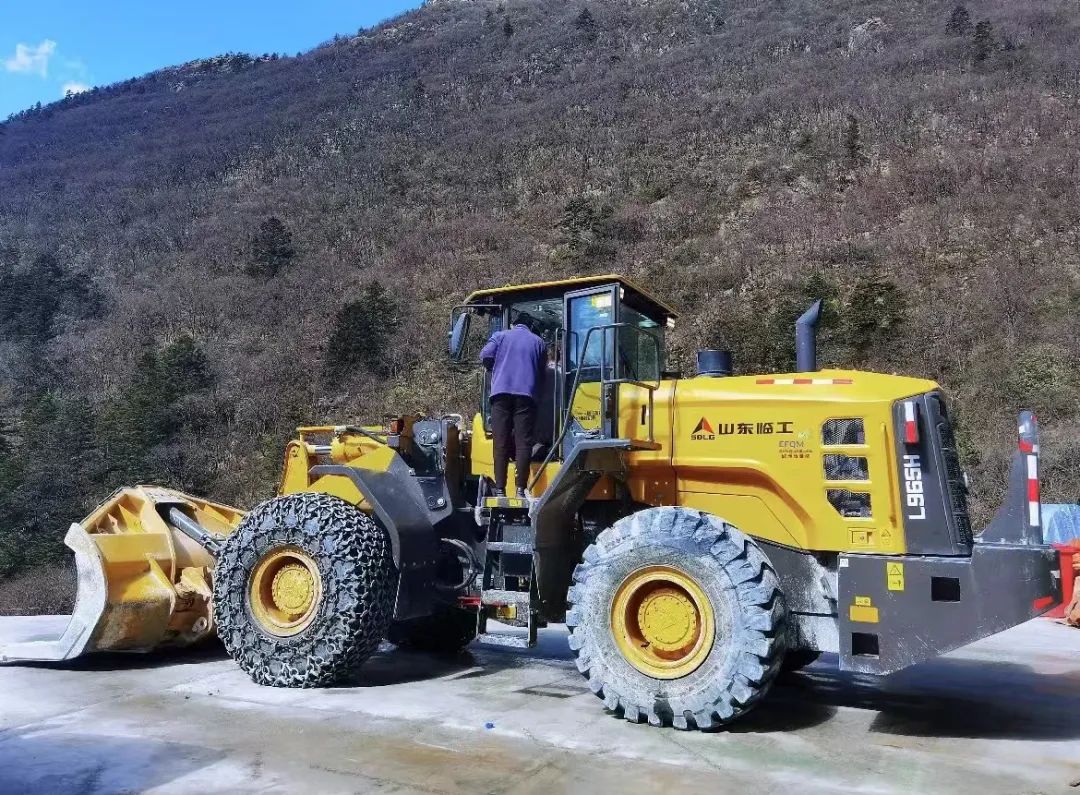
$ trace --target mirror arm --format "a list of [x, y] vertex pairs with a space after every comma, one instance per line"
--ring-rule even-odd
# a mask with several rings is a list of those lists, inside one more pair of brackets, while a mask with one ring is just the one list
[[468, 334], [471, 324], [472, 313], [482, 314], [488, 311], [502, 310], [501, 306], [494, 304], [464, 304], [453, 307], [451, 313], [451, 329], [448, 335], [448, 344], [450, 360], [454, 362], [461, 362], [467, 342]]

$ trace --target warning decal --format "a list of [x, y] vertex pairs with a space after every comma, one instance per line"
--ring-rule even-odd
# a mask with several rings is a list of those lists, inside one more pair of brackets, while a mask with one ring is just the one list
[[905, 585], [904, 564], [896, 562], [886, 562], [886, 574], [888, 591], [905, 591]]
[[877, 607], [873, 606], [871, 598], [867, 596], [854, 596], [854, 604], [849, 606], [849, 617], [852, 622], [867, 623], [879, 623], [879, 613]]

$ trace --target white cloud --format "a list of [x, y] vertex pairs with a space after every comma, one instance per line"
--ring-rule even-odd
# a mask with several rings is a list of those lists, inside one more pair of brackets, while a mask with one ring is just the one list
[[75, 81], [64, 82], [62, 89], [62, 96], [66, 97], [75, 94], [82, 93], [88, 91], [91, 87], [87, 84]]
[[47, 77], [50, 58], [54, 55], [57, 45], [55, 41], [46, 39], [37, 45], [29, 45], [22, 43], [16, 44], [15, 54], [4, 61], [4, 67], [7, 72], [37, 75], [43, 78]]

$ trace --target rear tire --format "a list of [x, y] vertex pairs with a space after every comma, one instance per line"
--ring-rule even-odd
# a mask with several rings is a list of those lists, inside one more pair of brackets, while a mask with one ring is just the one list
[[[678, 729], [715, 729], [742, 716], [759, 702], [774, 681], [786, 652], [787, 612], [777, 576], [755, 541], [716, 517], [693, 510], [666, 507], [646, 509], [616, 522], [600, 534], [574, 573], [567, 622], [578, 668], [588, 680], [590, 688], [614, 714], [636, 723], [646, 720], [654, 726], [672, 725]], [[658, 657], [654, 674], [646, 673], [650, 646], [654, 655], [679, 646], [679, 632], [669, 618], [692, 603], [695, 609], [682, 623], [698, 631], [692, 650], [672, 652], [673, 662]], [[635, 603], [620, 596], [630, 584], [653, 575], [672, 577]], [[650, 641], [627, 630], [636, 614], [653, 633]]]
[[476, 637], [478, 615], [477, 611], [447, 605], [431, 615], [392, 624], [387, 637], [390, 642], [402, 648], [423, 652], [438, 654], [451, 654], [461, 651]]
[[325, 494], [305, 493], [273, 498], [251, 511], [227, 540], [215, 566], [214, 607], [219, 636], [233, 659], [258, 684], [283, 687], [314, 687], [334, 685], [352, 678], [361, 664], [377, 649], [391, 622], [397, 581], [388, 534], [352, 504]]

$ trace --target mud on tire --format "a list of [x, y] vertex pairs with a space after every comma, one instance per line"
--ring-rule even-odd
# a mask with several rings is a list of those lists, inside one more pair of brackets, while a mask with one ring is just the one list
[[[217, 560], [214, 578], [214, 610], [220, 638], [231, 656], [257, 684], [285, 687], [318, 687], [343, 682], [355, 676], [358, 668], [378, 647], [392, 619], [397, 578], [387, 533], [358, 508], [336, 497], [320, 494], [297, 494], [271, 499], [252, 510], [229, 538]], [[252, 616], [249, 593], [250, 577], [259, 560], [280, 547], [297, 547], [316, 562], [322, 583], [320, 599], [310, 624], [297, 634], [280, 638], [265, 631]]]
[[[590, 688], [613, 713], [635, 723], [646, 721], [655, 726], [672, 725], [678, 729], [715, 729], [742, 716], [761, 700], [781, 668], [787, 644], [787, 613], [778, 578], [759, 546], [736, 528], [711, 515], [687, 509], [666, 507], [647, 509], [620, 520], [602, 532], [584, 554], [582, 563], [575, 569], [567, 621], [577, 667], [588, 680]], [[613, 635], [611, 614], [614, 595], [629, 575], [649, 566], [669, 566], [690, 575], [703, 588], [715, 616], [716, 632], [712, 650], [697, 669], [677, 679], [654, 679], [631, 665], [620, 651]]]
[[469, 644], [477, 635], [477, 611], [450, 606], [435, 611], [432, 615], [395, 623], [391, 625], [387, 638], [392, 643], [402, 648], [436, 654], [451, 654], [459, 651]]

